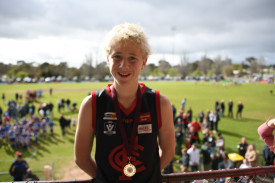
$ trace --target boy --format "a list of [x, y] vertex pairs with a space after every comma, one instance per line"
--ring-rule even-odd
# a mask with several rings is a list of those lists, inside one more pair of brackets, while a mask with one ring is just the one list
[[[75, 144], [75, 160], [77, 165], [88, 174], [95, 179], [95, 182], [161, 182], [161, 171], [173, 158], [175, 151], [175, 137], [173, 121], [172, 108], [170, 102], [166, 97], [138, 82], [139, 74], [145, 67], [150, 50], [145, 34], [142, 28], [134, 24], [126, 24], [116, 25], [108, 35], [104, 47], [110, 72], [114, 79], [113, 85], [107, 85], [104, 90], [93, 92], [91, 96], [86, 97], [82, 102], [79, 113]], [[96, 150], [95, 159], [91, 157], [91, 153], [93, 145], [93, 139], [96, 134]]]

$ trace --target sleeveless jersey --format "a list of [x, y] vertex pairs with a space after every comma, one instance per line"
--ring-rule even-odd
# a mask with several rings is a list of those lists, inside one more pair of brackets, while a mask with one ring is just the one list
[[[148, 88], [143, 84], [141, 84], [142, 96], [141, 112], [139, 117], [137, 133], [133, 153], [130, 161], [136, 168], [136, 174], [132, 177], [128, 177], [124, 175], [123, 170], [124, 166], [128, 164], [129, 160], [123, 144], [122, 138], [117, 121], [115, 110], [113, 103], [111, 91], [109, 85], [103, 90], [92, 93], [93, 117], [93, 127], [96, 132], [96, 151], [95, 158], [97, 165], [97, 169], [96, 182], [123, 182], [156, 183], [161, 182], [160, 163], [158, 144], [157, 140], [158, 136], [158, 131], [161, 126], [160, 105], [160, 99], [159, 92]], [[127, 110], [120, 105], [122, 119], [128, 138], [130, 138], [133, 124], [133, 120], [135, 113], [135, 101], [131, 108]]]

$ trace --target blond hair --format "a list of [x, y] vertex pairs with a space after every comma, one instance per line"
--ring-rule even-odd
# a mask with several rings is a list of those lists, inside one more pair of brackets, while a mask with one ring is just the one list
[[112, 46], [116, 45], [118, 43], [124, 43], [130, 41], [139, 46], [142, 52], [144, 58], [148, 58], [148, 57], [151, 53], [150, 47], [148, 43], [147, 37], [142, 27], [136, 24], [124, 23], [125, 24], [120, 24], [115, 26], [107, 35], [103, 44], [103, 48], [105, 52], [106, 55], [109, 56]]

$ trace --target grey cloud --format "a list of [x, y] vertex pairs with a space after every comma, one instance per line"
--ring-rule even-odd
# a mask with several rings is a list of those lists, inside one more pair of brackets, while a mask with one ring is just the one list
[[[173, 41], [173, 33], [175, 34], [175, 51], [181, 53], [185, 50], [192, 52], [202, 52], [206, 50], [215, 50], [219, 53], [225, 51], [231, 54], [243, 51], [248, 55], [255, 53], [270, 53], [269, 56], [274, 54], [275, 38], [274, 34], [275, 30], [275, 0], [198, 0], [194, 1], [184, 0], [175, 0], [171, 1], [159, 0], [132, 0], [128, 1], [124, 0], [108, 0], [96, 1], [84, 0], [80, 1], [74, 0], [7, 0], [0, 0], [0, 38], [23, 39], [34, 39], [40, 36], [57, 36], [64, 37], [69, 36], [84, 39], [86, 35], [91, 42], [95, 37], [97, 42], [102, 38], [104, 33], [118, 23], [129, 22], [137, 23], [143, 26], [149, 35], [150, 42], [154, 50], [158, 52], [171, 52]], [[171, 30], [172, 26], [177, 27], [174, 32]]]

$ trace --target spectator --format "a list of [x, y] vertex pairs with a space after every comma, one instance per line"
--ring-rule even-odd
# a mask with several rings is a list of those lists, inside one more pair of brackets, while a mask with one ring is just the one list
[[188, 126], [191, 127], [193, 127], [193, 130], [195, 138], [198, 142], [200, 145], [199, 131], [201, 131], [201, 126], [199, 122], [198, 122], [196, 118], [195, 120], [191, 122]]
[[180, 127], [177, 127], [177, 130], [175, 134], [176, 136], [176, 153], [181, 156], [181, 146], [183, 142], [183, 137], [184, 133], [183, 135], [182, 130]]
[[181, 118], [177, 118], [177, 121], [175, 126], [178, 128], [178, 127], [182, 129], [184, 128], [184, 124], [182, 122]]
[[228, 104], [228, 117], [229, 117], [233, 118], [233, 102], [231, 98]]
[[218, 170], [218, 167], [219, 163], [223, 161], [223, 157], [221, 155], [219, 151], [218, 150], [215, 154], [215, 155], [212, 161], [212, 170]]
[[214, 123], [213, 121], [215, 117], [215, 116], [212, 110], [209, 114], [208, 118], [209, 117], [210, 130], [213, 131], [214, 127]]
[[75, 103], [73, 103], [71, 108], [72, 112], [75, 112], [77, 108], [76, 109], [77, 103], [73, 102]]
[[178, 114], [174, 119], [174, 125], [177, 125], [180, 118], [180, 124], [183, 120], [183, 112], [181, 109], [178, 113]]
[[15, 96], [15, 100], [18, 101], [19, 95], [16, 91]]
[[184, 112], [186, 104], [187, 99], [186, 98], [182, 100], [181, 105], [181, 110]]
[[216, 100], [215, 105], [215, 111], [219, 111], [219, 102], [220, 101]]
[[30, 117], [32, 117], [34, 115], [35, 111], [35, 105], [33, 103], [30, 108], [29, 113]]
[[173, 118], [174, 121], [176, 113], [176, 108], [174, 104], [170, 105], [172, 106]]
[[199, 141], [198, 137], [195, 132], [194, 129], [194, 127], [192, 126], [190, 126], [189, 129], [185, 134], [185, 135], [189, 140], [190, 138], [190, 143], [192, 144], [197, 142], [198, 141]]
[[265, 166], [269, 166], [274, 165], [274, 152], [270, 150], [270, 148], [266, 145], [265, 145], [262, 151], [262, 155], [265, 161]]
[[10, 167], [9, 171], [11, 176], [13, 177], [13, 181], [23, 181], [23, 178], [24, 176], [27, 172], [27, 170], [29, 167], [28, 163], [23, 159], [22, 154], [18, 151], [16, 151], [17, 158], [16, 159], [12, 164]]
[[51, 102], [48, 104], [49, 114], [52, 118], [53, 116], [53, 110], [54, 106], [52, 102]]
[[60, 126], [62, 131], [62, 134], [64, 137], [65, 133], [65, 128], [67, 124], [67, 120], [65, 119], [63, 114], [62, 113], [59, 119]]
[[193, 113], [191, 106], [187, 112], [187, 117], [189, 121], [192, 121], [192, 117]]
[[206, 114], [206, 118], [208, 123], [210, 124], [210, 113], [211, 113], [209, 109], [207, 109]]
[[70, 110], [70, 106], [71, 102], [69, 98], [66, 100], [67, 111], [68, 110], [69, 111]]
[[190, 161], [189, 154], [187, 152], [187, 148], [183, 148], [185, 149], [182, 149], [182, 159], [181, 172], [188, 172], [189, 162]]
[[224, 101], [222, 98], [220, 105], [220, 116], [223, 117], [224, 116], [225, 106]]
[[190, 160], [189, 159], [189, 164], [191, 168], [191, 170], [192, 172], [197, 171], [199, 170], [200, 154], [199, 150], [197, 149], [195, 144], [192, 144], [191, 148], [189, 150], [188, 148], [187, 154], [189, 154]]
[[242, 137], [241, 142], [239, 142], [237, 148], [238, 146], [238, 152], [241, 156], [245, 157], [245, 154], [247, 150], [248, 144], [245, 137]]
[[5, 94], [6, 93], [2, 93], [2, 100], [4, 105], [5, 103], [5, 97], [6, 99]]
[[214, 133], [218, 132], [218, 124], [220, 119], [218, 111], [217, 110], [213, 113], [215, 114], [211, 117], [213, 117], [212, 122], [213, 120], [214, 132]]
[[208, 120], [207, 122], [207, 118], [204, 118], [203, 121], [202, 126], [201, 124], [203, 134], [204, 134], [209, 131], [210, 126]]
[[200, 123], [204, 123], [203, 122], [205, 115], [203, 111], [204, 110], [201, 110], [198, 115], [198, 116]]
[[243, 105], [241, 101], [238, 102], [238, 107], [237, 111], [236, 116], [237, 119], [241, 119], [242, 117], [242, 115]]
[[245, 157], [248, 161], [251, 166], [254, 167], [258, 166], [259, 154], [256, 149], [255, 145], [254, 144], [250, 144], [249, 146], [248, 144], [247, 150], [245, 154]]
[[211, 156], [213, 159], [215, 152], [216, 142], [216, 138], [214, 136], [212, 131], [210, 131], [208, 136], [206, 136], [206, 139], [204, 141], [209, 143], [210, 144], [209, 149], [210, 147]]
[[189, 121], [188, 117], [186, 113], [183, 113], [183, 118], [182, 122], [185, 132], [189, 131], [188, 130], [188, 125]]
[[218, 125], [219, 119], [220, 119], [217, 111], [213, 112], [211, 111], [210, 115], [209, 113], [210, 126], [211, 130], [215, 133], [218, 132]]
[[73, 127], [75, 127], [77, 122], [77, 118], [73, 117], [71, 122]]
[[223, 153], [223, 155], [222, 153], [223, 161], [218, 164], [218, 169], [229, 169], [233, 168], [233, 163], [232, 162], [229, 158], [227, 153]]
[[62, 106], [61, 101], [62, 100], [58, 100], [57, 103], [58, 108], [58, 112], [60, 112], [62, 107], [61, 104]]
[[243, 159], [243, 163], [241, 164], [239, 168], [241, 169], [246, 168], [251, 168], [251, 166], [248, 161], [247, 159]]
[[217, 150], [220, 151], [221, 154], [223, 154], [225, 145], [224, 146], [225, 142], [224, 139], [221, 133], [218, 133], [218, 136], [216, 142]]
[[206, 142], [205, 144], [201, 146], [201, 148], [200, 152], [202, 155], [202, 161], [203, 165], [202, 167], [203, 171], [207, 171], [211, 169], [211, 165], [212, 161], [210, 154], [211, 154], [210, 147], [209, 149], [210, 144]]
[[[239, 168], [242, 169], [247, 168], [251, 168], [251, 166], [248, 161], [247, 159], [244, 159], [242, 164], [241, 164]], [[249, 176], [241, 176], [238, 181], [239, 182], [243, 183], [247, 183], [249, 178]]]
[[51, 119], [48, 123], [49, 124], [51, 136], [54, 136], [54, 123]]

